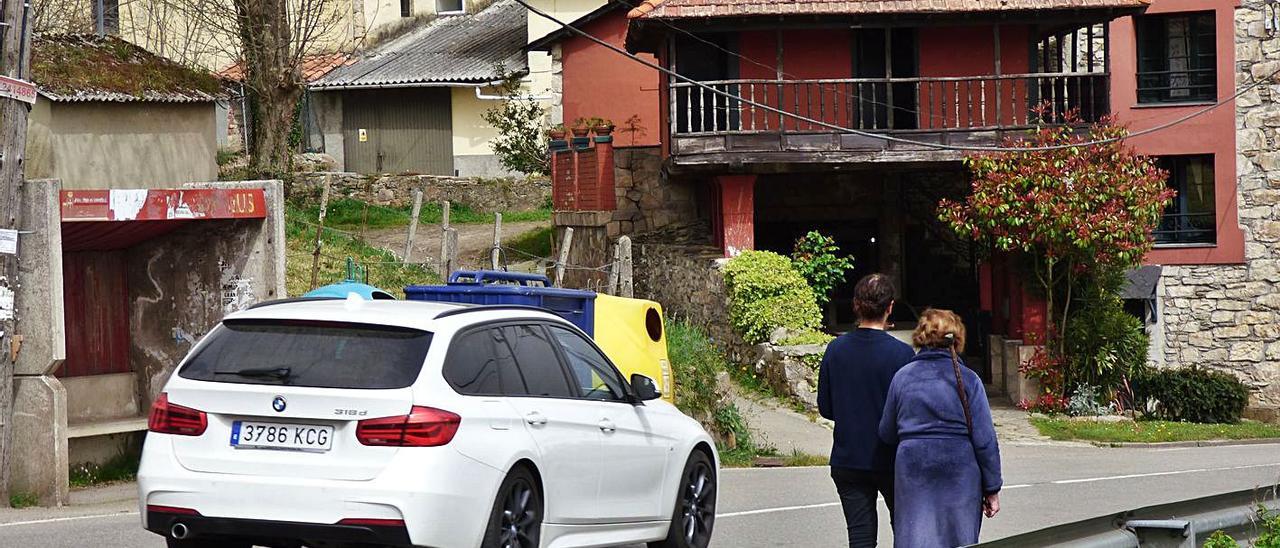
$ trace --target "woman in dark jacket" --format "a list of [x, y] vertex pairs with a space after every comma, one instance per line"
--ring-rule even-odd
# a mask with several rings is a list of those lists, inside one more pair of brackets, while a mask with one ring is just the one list
[[878, 434], [888, 444], [896, 444], [894, 531], [894, 547], [905, 548], [955, 547], [978, 542], [983, 512], [990, 518], [999, 511], [999, 494], [1002, 484], [999, 451], [989, 406], [981, 379], [958, 359], [965, 343], [965, 330], [960, 318], [952, 311], [929, 309], [924, 312], [913, 335], [913, 342], [920, 350], [915, 359], [897, 372], [892, 380]]

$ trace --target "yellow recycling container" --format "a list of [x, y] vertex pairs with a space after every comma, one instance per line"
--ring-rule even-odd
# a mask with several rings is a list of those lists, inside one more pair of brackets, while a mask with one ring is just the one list
[[594, 340], [628, 379], [635, 372], [651, 378], [656, 382], [664, 400], [674, 403], [675, 384], [668, 356], [664, 320], [661, 305], [653, 301], [597, 294], [595, 301], [594, 322]]

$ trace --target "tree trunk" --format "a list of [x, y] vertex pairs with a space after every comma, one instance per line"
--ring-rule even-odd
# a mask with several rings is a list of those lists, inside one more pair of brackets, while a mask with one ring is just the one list
[[298, 68], [299, 61], [290, 26], [286, 0], [234, 0], [240, 34], [242, 63], [245, 69], [244, 80], [252, 111], [249, 149], [251, 170], [259, 176], [274, 177], [289, 172], [291, 161], [289, 135], [293, 125], [297, 102], [301, 95], [303, 83]]

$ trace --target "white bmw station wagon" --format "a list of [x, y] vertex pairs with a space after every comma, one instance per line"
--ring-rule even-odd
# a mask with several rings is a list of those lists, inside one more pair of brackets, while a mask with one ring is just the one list
[[397, 301], [366, 301], [353, 296], [347, 299], [273, 301], [228, 316], [190, 351], [153, 405], [138, 478], [143, 525], [176, 548], [272, 546], [583, 547], [648, 542], [656, 548], [704, 548], [714, 527], [719, 460], [713, 442], [699, 424], [660, 399], [652, 380], [637, 374], [626, 380], [594, 343], [572, 324], [549, 312], [532, 308]]

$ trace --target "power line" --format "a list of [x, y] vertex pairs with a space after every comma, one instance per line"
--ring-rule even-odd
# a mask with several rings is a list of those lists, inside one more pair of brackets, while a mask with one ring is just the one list
[[513, 0], [532, 13], [550, 21], [570, 32], [576, 34], [640, 64], [676, 79], [730, 100], [739, 101], [750, 106], [801, 122], [836, 131], [884, 141], [936, 149], [966, 152], [1031, 152], [1059, 150], [1112, 143], [1161, 131], [1210, 112], [1239, 97], [1245, 93], [1264, 84], [1280, 73], [1279, 69], [1243, 88], [1228, 98], [1168, 122], [1119, 137], [1061, 145], [1016, 147], [953, 145], [912, 140], [894, 136], [848, 128], [793, 113], [714, 88], [655, 63], [647, 61], [565, 22], [531, 5], [525, 0]]

